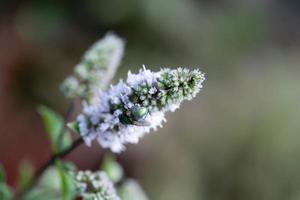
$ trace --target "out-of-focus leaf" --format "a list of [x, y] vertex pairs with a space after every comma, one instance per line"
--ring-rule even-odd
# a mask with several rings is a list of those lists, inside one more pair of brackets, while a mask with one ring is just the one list
[[63, 118], [58, 114], [49, 108], [45, 106], [39, 106], [38, 109], [39, 114], [41, 115], [46, 129], [47, 134], [51, 141], [51, 146], [53, 151], [57, 151], [55, 143], [56, 144], [59, 134], [61, 131], [63, 127]]
[[5, 173], [4, 169], [0, 163], [0, 200], [8, 200], [12, 199], [12, 192], [8, 185], [5, 182]]
[[2, 165], [0, 163], [0, 183], [5, 182], [5, 173]]
[[50, 167], [43, 175], [39, 183], [39, 187], [42, 188], [46, 188], [48, 190], [59, 192], [60, 190], [60, 177], [58, 172], [55, 167]]
[[120, 165], [116, 160], [113, 155], [109, 154], [106, 154], [104, 158], [104, 160], [101, 168], [108, 176], [114, 183], [116, 183], [122, 179], [123, 175], [123, 169]]
[[68, 147], [71, 143], [71, 139], [69, 133], [63, 133], [63, 137], [62, 137], [60, 142], [59, 134], [60, 135], [63, 128], [64, 121], [62, 117], [57, 113], [49, 108], [45, 106], [39, 106], [38, 109], [39, 114], [41, 115], [46, 129], [47, 134], [51, 142], [51, 147], [53, 152], [58, 152]]
[[32, 164], [28, 161], [22, 161], [19, 168], [19, 177], [17, 185], [19, 186], [17, 187], [21, 189], [23, 188], [27, 186], [27, 185], [30, 181], [34, 173], [34, 168]]
[[122, 200], [148, 200], [148, 198], [145, 193], [141, 187], [138, 182], [132, 179], [127, 179], [120, 187], [118, 191], [119, 195]]
[[65, 169], [63, 165], [60, 161], [57, 161], [56, 163], [56, 167], [58, 172], [60, 176], [60, 183], [61, 199], [66, 200], [70, 200], [74, 199], [75, 195], [75, 186], [72, 180], [72, 178]]
[[69, 147], [70, 147], [72, 141], [71, 138], [70, 133], [67, 131], [63, 133], [62, 142], [62, 144], [60, 144], [59, 140], [57, 144], [57, 145], [61, 145], [61, 146], [57, 148], [60, 149], [60, 151], [65, 149]]
[[11, 189], [7, 186], [5, 182], [1, 182], [0, 185], [0, 199], [3, 200], [11, 200], [12, 198], [12, 194]]
[[73, 182], [72, 178], [67, 172], [65, 169], [73, 168], [75, 167], [71, 165], [73, 164], [68, 163], [56, 162], [56, 166], [54, 167], [49, 168], [44, 174], [41, 179], [37, 187], [26, 196], [25, 200], [41, 200], [39, 199], [48, 200], [73, 200], [75, 196], [75, 186]]
[[52, 167], [47, 170], [46, 171], [41, 178], [38, 185], [25, 196], [24, 200], [61, 200], [60, 185], [60, 175], [58, 171], [55, 167]]
[[46, 188], [36, 187], [28, 193], [24, 198], [24, 200], [42, 200], [61, 200], [61, 198], [59, 194], [55, 191], [49, 190]]
[[70, 172], [71, 170], [72, 172], [77, 171], [77, 168], [75, 164], [71, 162], [67, 161], [65, 161], [61, 163], [65, 171], [66, 170]]

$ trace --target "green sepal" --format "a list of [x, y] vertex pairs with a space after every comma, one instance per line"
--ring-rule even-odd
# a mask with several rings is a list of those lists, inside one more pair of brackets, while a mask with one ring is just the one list
[[79, 125], [78, 127], [78, 122], [76, 121], [72, 121], [74, 122], [67, 123], [67, 127], [75, 133], [80, 134]]

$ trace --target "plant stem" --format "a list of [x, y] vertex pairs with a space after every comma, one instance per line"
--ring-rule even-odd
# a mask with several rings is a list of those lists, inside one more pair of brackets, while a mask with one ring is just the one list
[[[52, 155], [48, 160], [48, 161], [43, 164], [36, 172], [30, 183], [22, 190], [21, 191], [16, 193], [15, 198], [16, 199], [22, 199], [22, 197], [28, 193], [38, 182], [43, 173], [51, 166], [53, 165], [56, 160], [56, 159], [63, 158], [71, 152], [83, 142], [83, 138], [78, 138], [80, 139], [75, 140], [70, 147], [62, 151]], [[69, 119], [70, 118], [75, 106], [75, 100], [73, 100], [69, 106], [65, 115], [64, 116], [64, 121], [65, 125], [60, 132], [57, 141], [59, 147], [61, 147], [64, 134], [65, 133], [67, 128], [66, 124]]]
[[37, 171], [35, 174], [35, 175], [31, 181], [23, 190], [18, 193], [15, 197], [16, 200], [20, 199], [30, 191], [38, 182], [43, 174], [49, 167], [53, 165], [56, 160], [56, 159], [60, 159], [65, 157], [66, 156], [83, 143], [83, 139], [81, 138], [79, 138], [75, 140], [69, 148], [57, 153], [52, 155], [48, 160], [48, 161], [43, 164]]

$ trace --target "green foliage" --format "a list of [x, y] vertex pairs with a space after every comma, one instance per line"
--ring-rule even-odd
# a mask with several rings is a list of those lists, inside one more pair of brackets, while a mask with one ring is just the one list
[[74, 168], [73, 165], [59, 161], [57, 161], [54, 167], [49, 168], [43, 175], [38, 185], [31, 191], [26, 195], [25, 200], [41, 200], [39, 199], [48, 200], [73, 200], [75, 196], [75, 186], [72, 179], [67, 170], [73, 168]]
[[0, 163], [0, 183], [5, 182], [5, 173], [2, 165]]
[[30, 182], [34, 173], [34, 169], [32, 164], [28, 161], [22, 161], [19, 167], [19, 176], [17, 186], [18, 184], [18, 188], [22, 189], [26, 187]]
[[8, 200], [12, 199], [12, 193], [10, 188], [3, 182], [1, 183], [0, 184], [0, 199], [3, 200]]
[[63, 162], [57, 161], [56, 164], [56, 168], [60, 176], [60, 185], [61, 199], [64, 200], [70, 200], [74, 199], [75, 195], [75, 186], [72, 177], [70, 176], [62, 163]]
[[123, 175], [123, 169], [119, 163], [116, 160], [114, 156], [110, 154], [106, 154], [104, 158], [104, 160], [101, 167], [104, 172], [106, 172], [107, 176], [109, 177], [112, 182], [116, 183], [120, 181], [122, 179]]
[[12, 192], [8, 185], [5, 182], [5, 173], [3, 168], [1, 164], [0, 165], [0, 199], [3, 200], [10, 200], [12, 197]]
[[35, 188], [23, 198], [25, 199], [23, 200], [42, 200], [40, 199], [45, 200], [61, 200], [61, 198], [52, 191], [48, 191], [42, 188]]
[[[70, 200], [74, 198], [75, 194], [75, 187], [66, 169], [75, 168], [69, 164], [65, 164], [60, 161], [56, 161], [56, 168], [49, 169], [43, 176], [39, 186], [32, 192], [28, 195], [26, 199], [29, 200], [43, 198], [56, 199]], [[50, 140], [53, 153], [59, 152], [66, 148], [70, 146], [71, 142], [70, 136], [68, 132], [64, 132], [62, 137], [59, 135], [62, 134], [64, 122], [63, 118], [57, 113], [49, 108], [45, 106], [41, 106], [37, 109], [42, 117], [46, 130], [48, 136]]]
[[132, 179], [127, 179], [120, 187], [118, 191], [118, 193], [121, 199], [124, 200], [148, 200], [148, 198], [145, 193], [141, 187], [138, 182]]
[[60, 191], [59, 175], [57, 171], [54, 167], [52, 167], [47, 170], [44, 173], [40, 180], [38, 185], [31, 191], [26, 195], [24, 199], [27, 200], [37, 200], [41, 199], [52, 200], [58, 200], [60, 199], [60, 195], [59, 191]]
[[[70, 146], [71, 142], [71, 140], [70, 136], [68, 132], [63, 133], [63, 137], [59, 139], [61, 132], [62, 134], [64, 124], [64, 120], [63, 119], [59, 114], [47, 107], [42, 105], [38, 107], [38, 111], [42, 118], [46, 129], [47, 134], [51, 142], [51, 147], [53, 152], [58, 152]], [[62, 139], [62, 141], [59, 140]]]

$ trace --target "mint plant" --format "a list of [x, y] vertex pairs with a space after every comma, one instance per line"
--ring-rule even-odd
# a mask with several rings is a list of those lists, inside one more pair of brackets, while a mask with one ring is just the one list
[[[165, 121], [165, 113], [169, 111], [174, 112], [184, 100], [191, 100], [198, 94], [205, 79], [204, 74], [197, 69], [191, 69], [180, 67], [176, 69], [162, 68], [158, 71], [154, 72], [144, 66], [137, 74], [129, 71], [125, 81], [121, 80], [115, 85], [108, 87], [121, 61], [124, 50], [124, 40], [115, 34], [109, 33], [102, 39], [98, 41], [85, 53], [80, 62], [75, 67], [74, 72], [63, 81], [61, 88], [63, 94], [73, 102], [79, 99], [83, 106], [75, 121], [70, 122], [69, 116], [74, 110], [74, 103], [70, 103], [70, 107], [64, 117], [44, 105], [37, 108], [43, 120], [48, 137], [51, 143], [52, 155], [32, 177], [32, 167], [27, 164], [21, 174], [20, 187], [14, 190], [5, 183], [4, 171], [0, 168], [0, 199], [11, 199], [14, 195], [15, 199], [33, 200], [38, 199], [57, 199], [70, 200], [79, 197], [88, 200], [148, 200], [147, 196], [137, 181], [124, 175], [122, 166], [116, 160], [113, 154], [118, 154], [126, 150], [126, 145], [130, 143], [137, 143], [146, 134], [162, 126]], [[102, 148], [110, 150], [112, 154], [107, 154], [103, 160], [102, 167], [98, 170], [93, 172], [88, 170], [82, 171], [77, 169], [74, 163], [62, 159], [84, 142], [89, 147], [95, 139]], [[76, 135], [78, 139], [71, 140], [72, 132]], [[31, 172], [26, 174], [26, 170]]]

